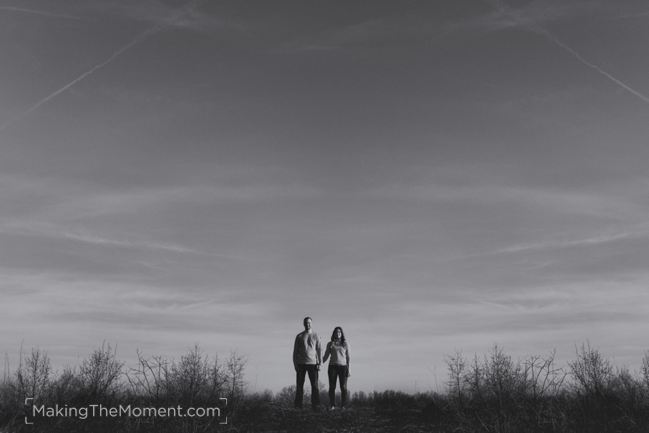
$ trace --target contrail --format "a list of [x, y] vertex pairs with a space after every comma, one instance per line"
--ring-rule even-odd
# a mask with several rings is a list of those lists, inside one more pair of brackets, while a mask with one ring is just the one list
[[531, 25], [527, 23], [505, 5], [503, 1], [499, 0], [491, 1], [487, 0], [490, 5], [496, 8], [499, 12], [507, 15], [513, 19], [517, 24], [543, 36], [547, 39], [572, 56], [583, 65], [594, 70], [621, 88], [648, 104], [649, 104], [649, 97], [614, 76], [596, 64], [590, 61], [583, 56], [576, 50], [562, 41], [549, 31], [538, 24]]
[[135, 38], [114, 52], [105, 60], [97, 64], [81, 74], [73, 80], [48, 95], [35, 103], [20, 114], [10, 119], [6, 122], [0, 125], [0, 133], [12, 125], [38, 109], [42, 106], [66, 91], [97, 71], [103, 68], [132, 48], [169, 25], [189, 11], [200, 2], [194, 1], [191, 5], [169, 19], [162, 23], [159, 23], [137, 35]]
[[19, 121], [42, 106], [66, 91], [86, 78], [95, 72], [101, 69], [113, 61], [121, 55], [163, 27], [160, 25], [156, 25], [155, 27], [144, 32], [135, 37], [133, 40], [116, 51], [104, 61], [94, 66], [80, 75], [76, 78], [50, 94], [35, 103], [27, 109], [18, 115], [14, 117], [0, 126], [0, 131], [4, 131], [6, 128]]
[[551, 41], [577, 59], [582, 64], [594, 70], [608, 79], [623, 89], [640, 99], [644, 102], [649, 104], [649, 97], [633, 88], [609, 73], [597, 65], [584, 58], [579, 52], [567, 45], [550, 33], [546, 31], [542, 31], [542, 34]]
[[44, 16], [48, 17], [59, 18], [77, 20], [82, 20], [83, 18], [76, 16], [71, 15], [54, 13], [46, 11], [8, 6], [0, 6], [0, 11], [7, 11], [28, 14]]

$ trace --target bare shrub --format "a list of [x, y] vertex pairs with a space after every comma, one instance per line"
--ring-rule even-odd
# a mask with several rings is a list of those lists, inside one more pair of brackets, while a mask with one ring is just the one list
[[235, 402], [243, 396], [245, 389], [244, 372], [247, 361], [245, 357], [232, 351], [226, 363], [225, 376], [227, 379], [227, 388], [228, 398]]
[[53, 380], [50, 387], [49, 398], [55, 402], [64, 403], [74, 401], [79, 395], [83, 386], [80, 378], [76, 373], [74, 369], [70, 367], [65, 367], [55, 380]]
[[279, 392], [275, 394], [274, 399], [275, 402], [280, 405], [287, 408], [289, 407], [293, 407], [296, 390], [296, 385], [291, 385], [282, 388]]
[[567, 373], [563, 368], [557, 367], [555, 361], [556, 351], [553, 350], [547, 357], [536, 355], [531, 356], [524, 361], [522, 374], [525, 387], [526, 394], [534, 400], [538, 400], [545, 397], [552, 396], [556, 396], [560, 394], [567, 375]]
[[351, 396], [350, 401], [352, 401], [355, 407], [356, 406], [367, 406], [368, 404], [369, 396], [363, 391], [355, 391]]
[[[154, 356], [146, 359], [138, 350], [138, 360], [137, 365], [129, 370], [126, 375], [130, 388], [131, 395], [150, 401], [158, 402], [181, 403], [190, 405], [199, 402], [203, 403], [216, 401], [223, 396], [230, 379], [226, 371], [226, 366], [219, 362], [218, 355], [212, 360], [202, 352], [200, 346], [196, 345], [179, 359], [181, 360], [171, 362], [161, 356]], [[237, 383], [243, 381], [243, 371], [240, 371], [240, 377], [235, 378]]]
[[641, 380], [634, 377], [627, 368], [620, 368], [615, 373], [609, 384], [610, 388], [610, 393], [616, 398], [619, 407], [627, 416], [632, 416], [643, 411], [646, 404], [646, 400], [649, 395], [645, 389]]
[[159, 402], [168, 397], [169, 362], [164, 358], [160, 356], [154, 356], [147, 360], [138, 349], [137, 354], [138, 361], [136, 367], [131, 368], [126, 374], [127, 381], [130, 385], [130, 390], [131, 394], [153, 402]]
[[598, 350], [591, 347], [588, 342], [576, 349], [577, 360], [569, 363], [569, 367], [573, 378], [575, 387], [577, 392], [586, 395], [603, 396], [608, 388], [613, 375], [613, 367], [609, 360], [604, 358]]
[[574, 421], [580, 430], [589, 431], [596, 428], [600, 431], [604, 432], [616, 430], [614, 423], [622, 417], [625, 403], [615, 391], [615, 376], [613, 367], [609, 360], [605, 359], [600, 352], [587, 342], [576, 348], [577, 359], [569, 364], [572, 380], [572, 388], [574, 395]]
[[463, 405], [463, 399], [465, 390], [466, 361], [461, 352], [457, 351], [454, 355], [448, 357], [446, 361], [449, 372], [449, 376], [447, 385], [450, 398], [461, 408]]
[[82, 361], [79, 372], [82, 388], [87, 393], [90, 398], [101, 399], [112, 397], [118, 389], [120, 384], [119, 380], [123, 372], [124, 363], [118, 360], [116, 354], [116, 349], [113, 349], [109, 343], [102, 343], [101, 347], [94, 350], [88, 358]]
[[208, 381], [208, 361], [206, 355], [205, 357], [197, 344], [192, 350], [181, 356], [180, 361], [172, 363], [170, 378], [171, 388], [178, 399], [182, 402], [190, 405], [204, 396]]
[[511, 432], [521, 432], [521, 426], [528, 428], [548, 428], [560, 424], [554, 419], [562, 416], [561, 407], [557, 399], [562, 393], [566, 372], [555, 365], [555, 356], [554, 352], [547, 356], [534, 355], [522, 361], [513, 359], [497, 344], [481, 360], [476, 354], [470, 363], [458, 352], [447, 359], [449, 374], [447, 398], [457, 423], [466, 431]]
[[505, 354], [503, 348], [495, 345], [484, 363], [483, 371], [485, 384], [489, 393], [494, 397], [502, 404], [503, 400], [514, 397], [519, 391], [520, 386], [522, 382], [521, 367], [519, 363], [514, 363], [509, 355]]
[[9, 419], [15, 419], [24, 414], [26, 399], [31, 398], [42, 401], [47, 394], [50, 385], [51, 375], [51, 367], [50, 360], [47, 353], [37, 348], [32, 349], [30, 355], [24, 359], [21, 346], [19, 365], [13, 376], [6, 375], [0, 388], [0, 417], [5, 423]]
[[649, 351], [646, 351], [644, 355], [642, 360], [641, 371], [645, 386], [649, 389]]
[[51, 363], [47, 353], [37, 348], [32, 348], [31, 353], [24, 361], [21, 354], [21, 359], [19, 367], [16, 373], [16, 382], [21, 401], [26, 397], [31, 397], [35, 399], [40, 399], [47, 390], [49, 384], [51, 372]]
[[523, 393], [521, 387], [523, 383], [520, 363], [514, 363], [509, 355], [506, 355], [501, 347], [495, 345], [486, 358], [481, 369], [484, 385], [485, 407], [489, 409], [481, 415], [481, 423], [496, 432], [511, 432], [515, 431], [518, 419], [522, 414], [519, 407]]
[[553, 350], [548, 356], [534, 355], [524, 360], [522, 364], [522, 387], [521, 404], [526, 415], [526, 421], [529, 426], [533, 425], [537, 428], [547, 429], [551, 431], [560, 431], [564, 427], [565, 407], [561, 400], [564, 390], [563, 386], [568, 373], [563, 368], [556, 366], [555, 357], [557, 353]]

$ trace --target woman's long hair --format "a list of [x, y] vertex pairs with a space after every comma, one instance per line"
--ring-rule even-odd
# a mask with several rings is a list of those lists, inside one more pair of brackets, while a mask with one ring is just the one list
[[345, 336], [343, 330], [340, 326], [336, 326], [332, 332], [331, 341], [335, 341], [336, 339], [336, 331], [339, 330], [340, 330], [341, 334], [340, 342], [344, 344], [346, 341]]

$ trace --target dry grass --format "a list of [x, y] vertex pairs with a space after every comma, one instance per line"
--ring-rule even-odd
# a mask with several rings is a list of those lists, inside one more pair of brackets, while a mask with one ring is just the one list
[[[287, 387], [278, 393], [245, 394], [244, 387], [245, 359], [234, 353], [224, 360], [206, 357], [197, 346], [177, 361], [169, 361], [160, 356], [145, 358], [140, 355], [138, 365], [127, 370], [108, 344], [96, 349], [79, 367], [53, 374], [47, 354], [36, 349], [21, 358], [20, 366], [0, 383], [0, 428], [2, 432], [141, 432], [172, 433], [229, 432], [233, 433], [310, 432], [351, 432], [524, 433], [528, 432], [551, 433], [647, 433], [649, 427], [649, 354], [643, 361], [643, 369], [635, 375], [624, 369], [617, 369], [595, 349], [586, 344], [576, 349], [575, 359], [565, 367], [556, 366], [553, 354], [514, 360], [497, 346], [484, 356], [467, 359], [458, 353], [448, 358], [448, 391], [443, 394], [428, 393], [410, 394], [394, 391], [353, 394], [349, 409], [329, 411], [296, 410], [292, 408], [294, 387]], [[23, 421], [26, 410], [23, 406], [24, 396], [35, 396], [41, 403], [77, 406], [93, 403], [165, 407], [178, 405], [200, 407], [212, 406], [222, 396], [228, 397], [228, 425], [218, 424], [225, 418], [193, 420], [172, 418], [144, 421], [130, 418], [81, 420], [72, 418], [38, 419], [35, 426], [25, 426]]]

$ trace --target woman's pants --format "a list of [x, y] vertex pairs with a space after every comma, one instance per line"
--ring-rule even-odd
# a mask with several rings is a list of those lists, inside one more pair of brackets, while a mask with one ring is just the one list
[[328, 369], [329, 389], [329, 398], [330, 406], [335, 406], [335, 397], [336, 381], [338, 378], [341, 392], [341, 406], [345, 407], [347, 400], [347, 385], [348, 367], [345, 365], [329, 365]]

